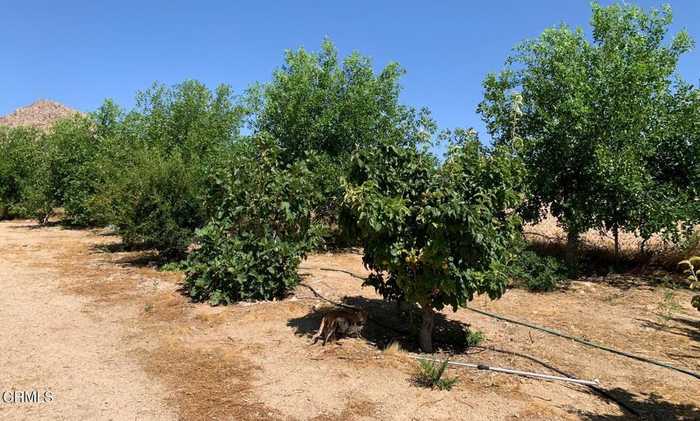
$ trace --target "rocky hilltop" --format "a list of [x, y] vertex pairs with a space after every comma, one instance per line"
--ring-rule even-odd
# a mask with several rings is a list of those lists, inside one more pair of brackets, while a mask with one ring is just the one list
[[13, 112], [5, 116], [0, 116], [0, 125], [13, 127], [22, 126], [28, 126], [37, 128], [41, 130], [46, 130], [53, 126], [57, 121], [75, 114], [79, 113], [79, 111], [72, 109], [54, 101], [46, 100], [39, 100], [27, 106], [19, 108]]

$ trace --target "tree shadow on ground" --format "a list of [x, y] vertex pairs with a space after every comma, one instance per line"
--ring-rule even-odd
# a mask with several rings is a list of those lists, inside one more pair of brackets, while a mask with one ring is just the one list
[[[15, 229], [23, 229], [36, 230], [45, 228], [60, 227], [66, 229], [75, 229], [65, 224], [60, 220], [58, 221], [51, 221], [44, 223], [33, 223], [18, 225], [12, 225], [8, 228]], [[7, 221], [12, 221], [12, 219], [8, 219], [0, 221], [0, 222]]]
[[634, 319], [637, 321], [641, 322], [643, 327], [681, 336], [685, 336], [696, 341], [700, 341], [700, 321], [677, 317], [670, 317], [668, 320], [684, 325], [682, 326], [672, 326], [646, 319]]
[[[322, 271], [327, 271], [343, 273], [348, 275], [356, 279], [364, 281], [367, 279], [354, 273], [346, 270], [341, 269], [329, 268], [328, 268], [323, 267], [318, 269]], [[301, 266], [300, 269], [302, 269]]]
[[116, 243], [94, 245], [90, 248], [92, 252], [101, 253], [123, 253], [127, 254], [113, 261], [114, 263], [137, 267], [144, 267], [159, 268], [165, 264], [173, 262], [174, 260], [165, 258], [156, 250], [146, 246], [128, 246], [121, 242]]
[[646, 396], [635, 395], [621, 388], [616, 388], [606, 391], [613, 397], [635, 411], [638, 416], [636, 417], [631, 414], [627, 413], [619, 415], [604, 415], [581, 411], [573, 411], [581, 420], [600, 421], [618, 421], [636, 419], [655, 421], [680, 420], [696, 420], [700, 419], [700, 409], [697, 405], [690, 404], [674, 403], [664, 400], [662, 396], [652, 393]]
[[[45, 228], [57, 227], [68, 230], [86, 231], [87, 230], [101, 229], [102, 227], [94, 225], [81, 224], [75, 223], [58, 215], [52, 216], [50, 220], [42, 223], [35, 219], [20, 219], [20, 221], [31, 221], [30, 223], [12, 226], [9, 228], [16, 229], [26, 229], [35, 230]], [[9, 221], [17, 221], [17, 219], [0, 219], [0, 222]]]
[[[413, 352], [419, 352], [416, 338], [421, 319], [420, 312], [417, 306], [402, 306], [407, 308], [400, 309], [398, 303], [358, 296], [344, 297], [337, 307], [348, 306], [354, 308], [367, 310], [369, 319], [362, 331], [362, 337], [367, 341], [382, 350], [393, 342], [399, 343], [403, 349]], [[468, 324], [446, 318], [443, 314], [437, 313], [435, 317], [435, 327], [433, 335], [433, 344], [436, 351], [455, 353], [463, 353], [467, 348], [467, 340]], [[319, 329], [322, 317], [333, 308], [329, 303], [328, 307], [316, 309], [301, 317], [289, 319], [287, 325], [294, 328], [297, 335], [309, 337], [313, 336]]]

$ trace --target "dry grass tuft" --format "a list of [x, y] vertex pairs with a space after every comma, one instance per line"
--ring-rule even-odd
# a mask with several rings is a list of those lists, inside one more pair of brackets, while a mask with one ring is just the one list
[[383, 354], [386, 356], [390, 356], [394, 357], [397, 356], [401, 357], [406, 355], [406, 351], [402, 349], [400, 344], [398, 342], [394, 341], [393, 341], [383, 350]]
[[[644, 253], [642, 253], [643, 239], [634, 233], [626, 232], [620, 232], [619, 238], [620, 246], [620, 256], [614, 256], [614, 238], [611, 232], [605, 232], [594, 230], [590, 230], [581, 236], [581, 255], [583, 260], [588, 262], [591, 267], [599, 267], [605, 269], [612, 265], [621, 265], [636, 273], [644, 272], [648, 267], [661, 267], [668, 271], [676, 271], [678, 261], [700, 251], [700, 237], [691, 239], [685, 244], [679, 246], [666, 241], [659, 235], [652, 236], [644, 245]], [[525, 234], [532, 248], [544, 254], [551, 255], [563, 258], [566, 245], [566, 232], [559, 226], [555, 217], [549, 215], [537, 224], [525, 226]]]
[[181, 295], [167, 292], [168, 293], [161, 293], [153, 297], [146, 298], [144, 308], [145, 317], [154, 320], [168, 322], [172, 322], [182, 320], [186, 314], [187, 306], [187, 299]]
[[349, 421], [372, 418], [372, 419], [376, 418], [377, 405], [375, 403], [365, 399], [348, 398], [343, 409], [340, 413], [331, 415], [327, 414], [322, 414], [311, 419], [314, 421]]

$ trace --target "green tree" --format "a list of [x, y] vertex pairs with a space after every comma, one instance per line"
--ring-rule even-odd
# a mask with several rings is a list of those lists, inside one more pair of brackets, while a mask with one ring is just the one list
[[153, 246], [169, 257], [181, 257], [193, 238], [195, 230], [202, 227], [211, 215], [212, 208], [207, 205], [209, 190], [206, 180], [221, 164], [239, 138], [239, 131], [245, 111], [235, 100], [229, 87], [222, 85], [212, 91], [198, 81], [187, 81], [172, 87], [157, 85], [137, 94], [136, 107], [128, 113], [123, 113], [109, 100], [93, 117], [97, 123], [97, 133], [104, 144], [98, 164], [94, 170], [100, 182], [98, 193], [91, 202], [101, 220], [115, 226], [127, 244]]
[[[193, 80], [188, 80], [171, 87], [159, 84], [155, 84], [149, 89], [136, 93], [136, 107], [124, 117], [124, 123], [130, 126], [122, 135], [135, 137], [138, 142], [161, 150], [167, 153], [176, 150], [187, 158], [191, 156], [200, 156], [217, 152], [217, 147], [233, 143], [238, 137], [245, 110], [237, 103], [229, 85], [219, 85], [213, 92], [200, 82]], [[107, 108], [106, 113], [115, 113]], [[113, 118], [108, 115], [104, 118]]]
[[366, 282], [386, 298], [399, 299], [420, 304], [423, 314], [419, 342], [424, 351], [431, 352], [434, 311], [450, 305], [454, 310], [467, 304], [475, 294], [485, 293], [494, 300], [505, 292], [508, 267], [516, 255], [521, 236], [521, 218], [512, 211], [522, 202], [522, 194], [516, 191], [524, 171], [518, 161], [514, 160], [506, 147], [500, 146], [492, 150], [485, 149], [472, 133], [459, 130], [455, 134], [445, 162], [440, 164], [434, 156], [412, 146], [385, 143], [355, 151], [345, 199], [357, 219], [364, 252], [363, 262], [372, 272]]
[[67, 221], [79, 225], [87, 225], [93, 222], [88, 207], [90, 198], [95, 194], [97, 188], [95, 175], [93, 171], [94, 163], [98, 156], [100, 147], [95, 122], [91, 116], [79, 115], [57, 122], [45, 138], [45, 146], [47, 150], [46, 163], [47, 167], [46, 180], [50, 186], [47, 199], [53, 207], [64, 207]]
[[340, 178], [346, 173], [350, 155], [355, 148], [370, 146], [383, 139], [391, 139], [395, 142], [418, 143], [431, 137], [436, 128], [427, 109], [417, 110], [399, 103], [400, 86], [398, 81], [405, 71], [396, 63], [390, 63], [379, 72], [374, 71], [370, 59], [356, 52], [340, 60], [337, 51], [331, 41], [325, 39], [318, 54], [301, 49], [286, 52], [284, 65], [275, 71], [271, 83], [251, 88], [248, 99], [252, 112], [252, 128], [255, 133], [265, 133], [275, 139], [283, 149], [281, 159], [288, 163], [309, 158], [315, 182], [324, 197], [318, 207], [320, 217], [333, 225], [337, 217], [336, 213], [342, 194]]
[[[648, 238], [655, 231], [674, 230], [679, 217], [692, 219], [675, 183], [688, 177], [663, 176], [678, 167], [679, 146], [687, 137], [672, 135], [670, 122], [678, 119], [682, 111], [673, 109], [673, 97], [682, 91], [674, 89], [673, 82], [679, 57], [694, 45], [684, 31], [669, 40], [667, 34], [671, 19], [670, 7], [646, 12], [636, 6], [614, 5], [605, 8], [593, 3], [592, 40], [588, 40], [581, 29], [573, 30], [564, 25], [546, 30], [538, 38], [519, 45], [501, 73], [488, 75], [484, 83], [485, 98], [478, 108], [496, 142], [521, 145], [518, 149], [527, 169], [529, 197], [523, 209], [527, 219], [538, 220], [548, 208], [568, 232], [567, 260], [575, 264], [579, 235], [590, 228], [613, 230], [618, 251], [618, 230], [637, 231]], [[677, 206], [683, 215], [664, 213], [672, 206]], [[665, 153], [664, 159], [656, 160], [658, 152]], [[683, 170], [687, 176], [692, 166]]]

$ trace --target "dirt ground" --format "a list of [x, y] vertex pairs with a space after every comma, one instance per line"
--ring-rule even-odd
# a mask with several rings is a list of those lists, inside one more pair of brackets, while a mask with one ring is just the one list
[[[436, 334], [437, 344], [456, 353], [454, 360], [554, 374], [553, 367], [582, 379], [598, 379], [615, 402], [582, 386], [524, 378], [468, 369], [449, 369], [448, 375], [460, 377], [453, 391], [435, 391], [414, 385], [416, 364], [406, 353], [382, 351], [393, 340], [414, 352], [411, 340], [402, 331], [393, 304], [384, 303], [371, 290], [361, 288], [363, 269], [360, 256], [354, 253], [313, 255], [300, 268], [303, 282], [287, 300], [216, 307], [191, 303], [179, 290], [183, 274], [159, 271], [150, 265], [148, 253], [124, 252], [117, 238], [102, 230], [70, 230], [59, 226], [39, 227], [28, 221], [0, 222], [0, 318], [4, 330], [0, 338], [0, 391], [50, 391], [54, 399], [46, 403], [0, 401], [0, 419], [227, 420], [267, 419], [296, 420], [530, 420], [622, 420], [639, 418], [619, 406], [621, 402], [646, 419], [700, 419], [700, 381], [684, 374], [621, 357], [554, 336], [464, 310], [443, 312]], [[549, 327], [700, 372], [700, 314], [690, 306], [691, 291], [667, 288], [657, 275], [639, 276], [617, 275], [592, 277], [572, 282], [558, 291], [539, 295], [513, 288], [498, 302], [479, 297], [470, 306]], [[371, 320], [362, 338], [345, 339], [325, 346], [310, 344], [320, 321], [320, 308], [328, 304], [317, 296], [368, 308]], [[455, 350], [448, 336], [466, 327], [484, 332], [486, 339], [481, 346]]]

